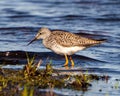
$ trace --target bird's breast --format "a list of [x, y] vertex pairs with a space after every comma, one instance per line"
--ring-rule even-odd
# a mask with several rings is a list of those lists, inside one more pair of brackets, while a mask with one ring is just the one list
[[51, 49], [53, 51], [58, 54], [62, 55], [66, 54], [67, 55], [71, 55], [79, 51], [84, 49], [85, 47], [80, 46], [82, 47], [78, 46], [68, 47], [64, 47], [60, 45], [54, 45], [56, 46], [53, 45]]
[[71, 55], [79, 51], [84, 49], [86, 47], [82, 46], [70, 46], [66, 47], [59, 44], [54, 40], [52, 39], [45, 39], [47, 40], [43, 40], [43, 45], [47, 48], [58, 54], [62, 55], [66, 54], [67, 55]]

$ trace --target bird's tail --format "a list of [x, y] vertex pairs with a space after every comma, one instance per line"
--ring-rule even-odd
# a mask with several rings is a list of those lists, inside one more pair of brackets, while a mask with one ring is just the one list
[[101, 40], [96, 40], [96, 43], [99, 44], [104, 42], [108, 40], [106, 39], [99, 39]]
[[85, 45], [84, 43], [84, 46], [88, 47], [97, 45], [106, 41], [106, 39], [102, 39], [98, 40], [92, 40], [88, 41]]

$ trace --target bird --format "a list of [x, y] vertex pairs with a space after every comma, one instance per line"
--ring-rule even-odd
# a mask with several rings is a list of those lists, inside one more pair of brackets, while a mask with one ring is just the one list
[[72, 55], [79, 51], [83, 50], [87, 48], [101, 43], [105, 41], [107, 39], [101, 39], [97, 40], [89, 38], [84, 37], [70, 32], [61, 30], [56, 30], [52, 31], [48, 28], [47, 27], [44, 27], [40, 28], [34, 39], [33, 39], [27, 44], [29, 45], [33, 42], [37, 40], [41, 39], [43, 44], [46, 48], [51, 50], [57, 54], [62, 55], [66, 56], [65, 57], [65, 61], [64, 66], [68, 66], [69, 61], [70, 59], [71, 65], [72, 66], [76, 65], [75, 64], [74, 61], [71, 56]]

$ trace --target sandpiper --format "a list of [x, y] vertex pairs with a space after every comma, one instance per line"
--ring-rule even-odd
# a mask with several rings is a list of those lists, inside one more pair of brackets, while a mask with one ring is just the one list
[[32, 43], [34, 41], [39, 40], [37, 39], [42, 39], [42, 42], [45, 47], [49, 49], [58, 54], [63, 55], [65, 56], [65, 60], [66, 60], [64, 64], [64, 66], [68, 66], [69, 61], [68, 59], [68, 55], [69, 57], [71, 62], [71, 66], [74, 66], [74, 62], [71, 56], [71, 55], [75, 53], [91, 46], [93, 46], [101, 43], [105, 41], [104, 39], [98, 40], [91, 39], [89, 38], [83, 37], [79, 35], [74, 34], [69, 32], [58, 30], [52, 31], [47, 28], [44, 27], [40, 29], [35, 37], [32, 41], [28, 43], [28, 45]]

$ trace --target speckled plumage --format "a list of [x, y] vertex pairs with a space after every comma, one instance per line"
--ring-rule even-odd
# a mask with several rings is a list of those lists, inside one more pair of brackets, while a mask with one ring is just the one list
[[97, 40], [90, 39], [83, 37], [80, 36], [69, 32], [59, 31], [54, 31], [50, 33], [52, 34], [50, 35], [52, 36], [48, 37], [52, 39], [53, 37], [55, 41], [62, 46], [66, 47], [77, 46], [82, 46], [86, 47], [101, 43], [101, 41], [97, 41]]
[[41, 28], [35, 38], [36, 39], [43, 39], [43, 45], [47, 48], [53, 51], [58, 54], [65, 55], [63, 54], [70, 55], [71, 55], [77, 52], [78, 51], [82, 50], [90, 46], [92, 46], [100, 43], [104, 41], [102, 40], [95, 40], [83, 37], [72, 33], [58, 30], [54, 31], [51, 32], [48, 28]]
[[[78, 51], [82, 50], [90, 46], [92, 46], [100, 43], [103, 41], [99, 41], [91, 39], [90, 39], [83, 37], [80, 36], [69, 32], [61, 31], [52, 31], [49, 37], [43, 40], [43, 42], [44, 46], [45, 46], [53, 51], [58, 54], [65, 55], [63, 54], [71, 55], [77, 52]], [[55, 49], [56, 48], [61, 49], [56, 51], [62, 51], [62, 52], [56, 52]], [[68, 52], [65, 52], [64, 51], [64, 50], [68, 50]], [[61, 46], [64, 48], [59, 47]], [[71, 52], [69, 51], [70, 49], [71, 51]], [[61, 53], [63, 52], [64, 52], [65, 53]]]
[[[68, 65], [68, 59], [67, 55], [71, 55], [79, 51], [91, 46], [98, 44], [103, 42], [105, 40], [95, 40], [83, 37], [72, 33], [58, 30], [52, 31], [51, 31], [47, 28], [41, 28], [35, 37], [29, 44], [38, 39], [42, 39], [42, 42], [45, 47], [53, 51], [58, 54], [63, 55], [65, 55], [66, 62], [65, 62], [64, 66]], [[70, 61], [71, 59], [71, 65], [74, 66], [74, 62], [71, 57]]]

